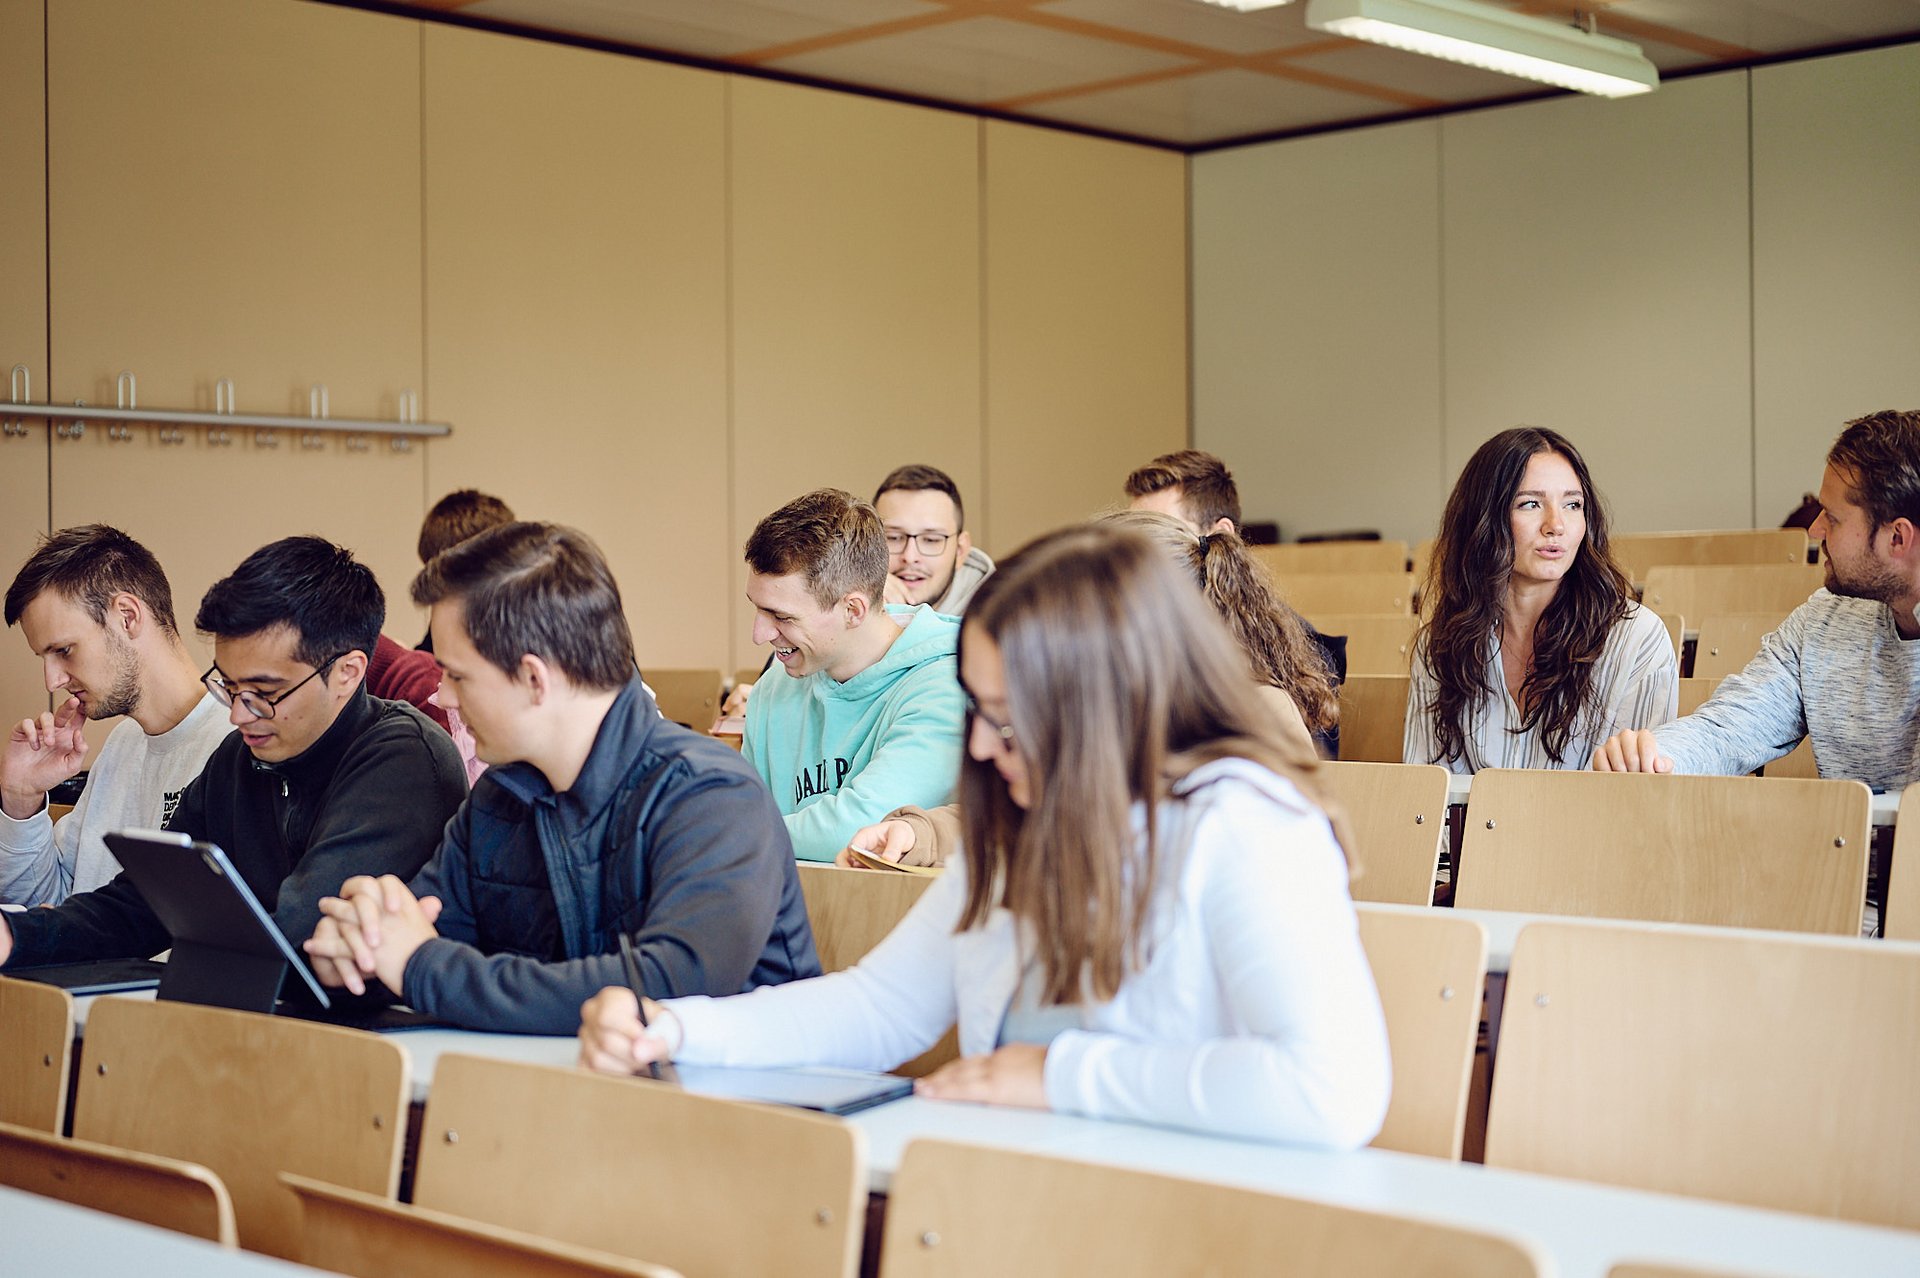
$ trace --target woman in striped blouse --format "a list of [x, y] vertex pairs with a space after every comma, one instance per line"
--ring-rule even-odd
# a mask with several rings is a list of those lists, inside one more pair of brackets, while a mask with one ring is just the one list
[[1426, 616], [1414, 649], [1403, 756], [1408, 763], [1438, 763], [1465, 774], [1485, 767], [1586, 768], [1595, 746], [1619, 730], [1656, 727], [1676, 716], [1677, 657], [1661, 619], [1635, 602], [1627, 576], [1610, 557], [1606, 513], [1583, 460], [1570, 442], [1550, 430], [1521, 426], [1486, 441], [1469, 460], [1448, 499], [1425, 584]]

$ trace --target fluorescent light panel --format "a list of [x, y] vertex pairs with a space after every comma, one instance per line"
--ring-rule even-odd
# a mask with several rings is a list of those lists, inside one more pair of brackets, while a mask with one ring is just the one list
[[1283, 6], [1292, 0], [1199, 0], [1200, 3], [1212, 6], [1246, 12]]
[[1637, 45], [1547, 20], [1464, 0], [1309, 0], [1305, 23], [1313, 29], [1597, 95], [1619, 97], [1649, 92], [1658, 86], [1658, 72]]

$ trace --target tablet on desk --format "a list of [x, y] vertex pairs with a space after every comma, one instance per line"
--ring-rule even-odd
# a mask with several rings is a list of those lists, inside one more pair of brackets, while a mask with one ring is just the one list
[[[105, 835], [106, 843], [173, 939], [172, 951], [159, 976], [157, 998], [242, 1010], [287, 1015], [368, 1029], [398, 1029], [436, 1024], [430, 1017], [405, 1009], [336, 1005], [219, 846], [196, 842], [184, 833], [132, 830]], [[296, 978], [281, 998], [289, 970]]]
[[54, 985], [77, 997], [152, 989], [160, 983], [164, 965], [150, 960], [138, 959], [122, 959], [18, 968], [7, 967], [4, 976]]
[[842, 1116], [912, 1095], [913, 1079], [861, 1071], [817, 1068], [799, 1069], [761, 1069], [715, 1066], [678, 1065], [681, 1086], [690, 1093], [726, 1099], [791, 1106]]

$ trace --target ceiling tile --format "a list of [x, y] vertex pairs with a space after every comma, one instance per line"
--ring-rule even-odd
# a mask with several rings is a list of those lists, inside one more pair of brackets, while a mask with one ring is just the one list
[[751, 3], [744, 0], [481, 0], [460, 9], [461, 13], [548, 30], [694, 56], [725, 59], [770, 46], [826, 35], [856, 27], [938, 13], [945, 7], [929, 0], [787, 0], [783, 3]]
[[1027, 108], [1025, 113], [1057, 121], [1186, 144], [1308, 127], [1317, 124], [1381, 114], [1384, 105], [1376, 100], [1315, 86], [1291, 82], [1233, 68], [1046, 102]]
[[995, 18], [976, 18], [872, 39], [768, 62], [771, 69], [969, 104], [979, 104], [1185, 65], [1190, 60], [1150, 50]]
[[[1920, 32], [1920, 0], [1748, 0], [1622, 0], [1602, 10], [1598, 21], [1605, 32], [1609, 14], [1616, 14], [1765, 53], [1793, 52], [1837, 44]], [[1648, 55], [1664, 66], [1652, 42], [1637, 36], [1646, 43]]]
[[1304, 27], [1304, 3], [1296, 3], [1273, 9], [1241, 13], [1190, 0], [1045, 0], [1034, 7], [1036, 12], [1144, 33], [1228, 53], [1245, 54], [1289, 47], [1326, 38]]

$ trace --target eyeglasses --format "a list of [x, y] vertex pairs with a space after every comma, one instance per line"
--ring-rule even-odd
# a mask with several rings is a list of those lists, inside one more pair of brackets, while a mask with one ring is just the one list
[[1009, 723], [1002, 723], [987, 714], [971, 694], [966, 694], [964, 699], [966, 712], [970, 716], [979, 720], [995, 731], [1006, 746], [1010, 749], [1017, 748], [1014, 727]]
[[224, 673], [220, 672], [216, 662], [203, 674], [201, 681], [218, 703], [229, 708], [237, 701], [249, 714], [258, 719], [270, 720], [275, 717], [277, 705], [285, 700], [305, 684], [322, 675], [336, 662], [348, 653], [342, 652], [324, 661], [309, 675], [276, 696], [270, 697], [244, 690], [236, 692], [227, 682]]
[[911, 535], [902, 532], [888, 531], [884, 536], [890, 554], [897, 555], [904, 553], [908, 542], [912, 541], [923, 555], [936, 557], [943, 553], [953, 534], [937, 531], [929, 531]]

